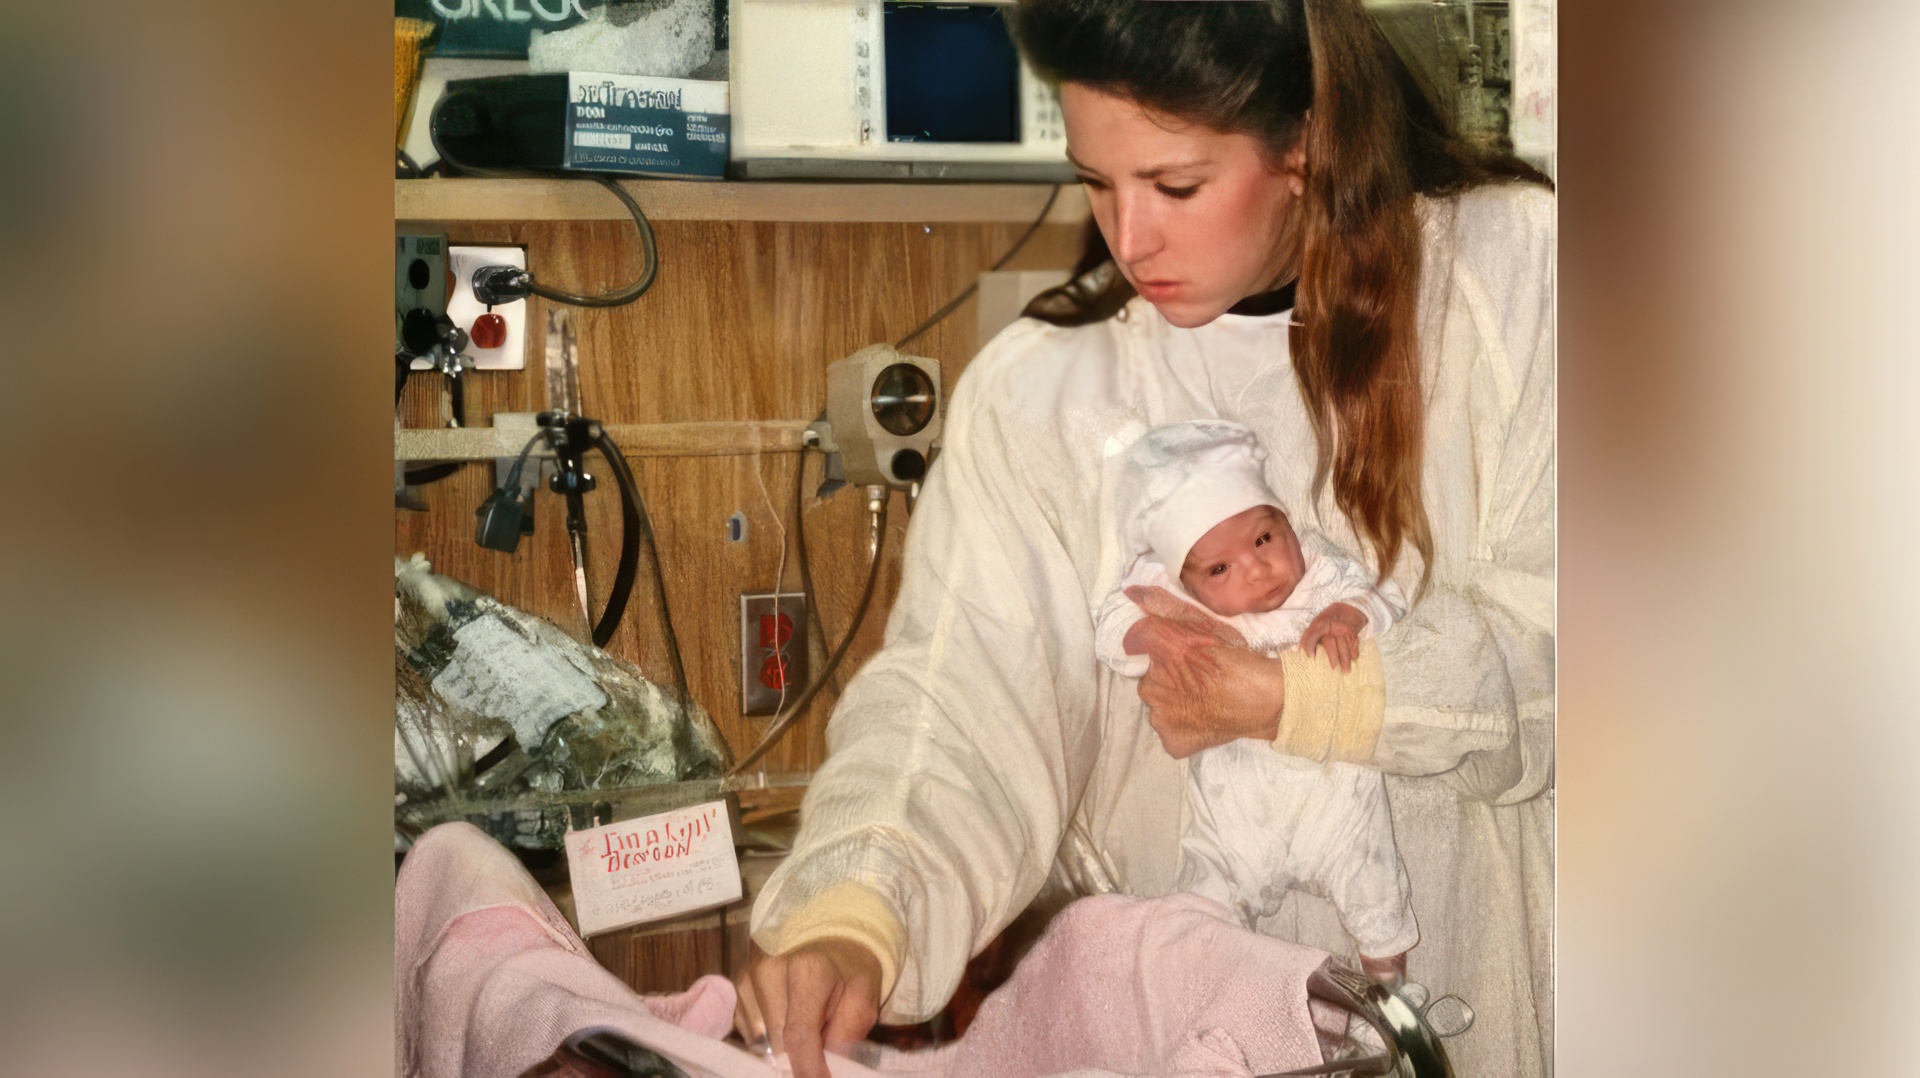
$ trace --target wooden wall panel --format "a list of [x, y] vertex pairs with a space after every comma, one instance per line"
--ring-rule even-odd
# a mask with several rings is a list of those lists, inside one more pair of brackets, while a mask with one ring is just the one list
[[[813, 418], [824, 405], [826, 366], [863, 346], [903, 335], [972, 281], [1025, 229], [1019, 224], [846, 224], [669, 220], [655, 224], [662, 265], [652, 290], [627, 308], [575, 309], [585, 413], [609, 423]], [[633, 458], [663, 554], [668, 597], [693, 693], [739, 754], [756, 743], [768, 720], [738, 715], [737, 597], [742, 591], [771, 589], [785, 549], [787, 588], [801, 587], [791, 530], [797, 454], [768, 453], [717, 457]], [[492, 489], [492, 467], [477, 463], [423, 490], [426, 512], [396, 510], [395, 553], [423, 552], [437, 569], [565, 626], [577, 626], [561, 499], [544, 493], [537, 501], [536, 531], [514, 556], [481, 549], [473, 542], [474, 510]], [[627, 282], [640, 266], [632, 224], [615, 220], [444, 223], [453, 243], [523, 243], [539, 279], [574, 291], [601, 291]], [[818, 501], [819, 456], [807, 454], [805, 516], [819, 611], [829, 639], [812, 641], [815, 671], [848, 624], [865, 570], [865, 505], [857, 489]], [[543, 409], [544, 302], [534, 300], [528, 370], [472, 374], [466, 396], [469, 424], [486, 425], [494, 412]], [[610, 649], [659, 678], [669, 669], [645, 573]], [[907, 519], [902, 496], [892, 500], [883, 573], [873, 607], [838, 683], [877, 647], [896, 588]], [[975, 349], [975, 305], [970, 300], [907, 350], [941, 360], [948, 391]], [[804, 722], [765, 762], [768, 773], [811, 772], [824, 756], [823, 726], [838, 691], [833, 685], [812, 704]], [[591, 496], [594, 611], [603, 604], [617, 558], [618, 500], [608, 476], [604, 492]], [[1048, 224], [1007, 269], [1067, 267], [1080, 252], [1080, 226]], [[439, 376], [419, 375], [408, 387], [400, 414], [411, 427], [440, 423]], [[726, 542], [726, 520], [737, 509], [750, 521], [746, 543]]]

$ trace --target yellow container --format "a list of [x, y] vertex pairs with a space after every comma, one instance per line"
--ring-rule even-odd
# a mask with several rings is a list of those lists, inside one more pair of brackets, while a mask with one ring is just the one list
[[394, 33], [394, 75], [396, 146], [404, 144], [411, 102], [417, 85], [424, 44], [435, 28], [433, 23], [421, 19], [396, 18]]

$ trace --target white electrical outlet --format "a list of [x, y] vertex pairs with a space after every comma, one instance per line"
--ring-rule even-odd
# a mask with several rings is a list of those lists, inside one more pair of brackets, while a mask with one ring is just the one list
[[[498, 315], [505, 321], [504, 339], [497, 347], [480, 347], [485, 334], [475, 335], [475, 323], [490, 310], [475, 298], [472, 288], [474, 270], [491, 265], [509, 265], [524, 269], [527, 264], [526, 248], [518, 246], [489, 246], [453, 245], [448, 248], [453, 288], [447, 300], [447, 316], [471, 338], [466, 350], [476, 370], [520, 370], [525, 368], [528, 331], [528, 303], [525, 299], [493, 306], [491, 313]], [[416, 360], [411, 367], [416, 370], [432, 369], [430, 361]]]

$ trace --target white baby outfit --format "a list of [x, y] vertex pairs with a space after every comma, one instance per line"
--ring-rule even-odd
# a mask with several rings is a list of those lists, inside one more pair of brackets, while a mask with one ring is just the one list
[[[1290, 888], [1327, 897], [1364, 956], [1387, 957], [1406, 952], [1419, 940], [1407, 878], [1395, 845], [1382, 776], [1378, 770], [1342, 761], [1322, 762], [1284, 755], [1263, 740], [1241, 739], [1196, 753], [1188, 762], [1187, 809], [1175, 886], [1216, 900], [1241, 916], [1250, 929], [1275, 912]], [[1168, 566], [1182, 564], [1192, 544], [1220, 521], [1260, 504], [1281, 507], [1261, 473], [1264, 453], [1247, 427], [1221, 420], [1199, 420], [1153, 429], [1130, 448], [1116, 503], [1127, 548], [1136, 555], [1127, 575], [1096, 613], [1096, 653], [1122, 676], [1141, 677], [1150, 666], [1147, 656], [1125, 654], [1124, 636], [1145, 614], [1123, 591], [1134, 586], [1159, 587], [1236, 629], [1254, 649], [1270, 654], [1296, 646], [1312, 619], [1334, 602], [1347, 602], [1368, 617], [1362, 638], [1376, 637], [1407, 611], [1403, 595], [1391, 581], [1376, 585], [1368, 571], [1314, 535], [1299, 536], [1305, 572], [1284, 605], [1272, 611], [1219, 617], [1191, 598]]]

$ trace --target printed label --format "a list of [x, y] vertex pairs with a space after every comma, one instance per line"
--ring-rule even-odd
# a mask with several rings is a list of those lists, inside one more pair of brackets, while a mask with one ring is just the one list
[[566, 164], [568, 168], [723, 178], [729, 154], [729, 123], [726, 83], [691, 80], [576, 72], [569, 75]]

